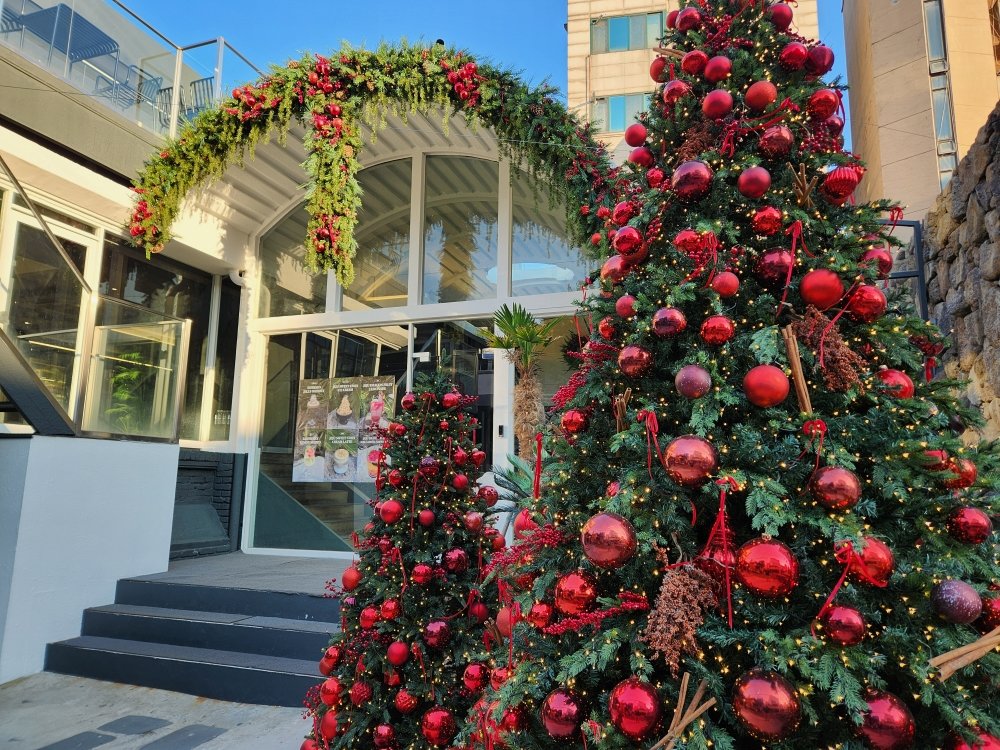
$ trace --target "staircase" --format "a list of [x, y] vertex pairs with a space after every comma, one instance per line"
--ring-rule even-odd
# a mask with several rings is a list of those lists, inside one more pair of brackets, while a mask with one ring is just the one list
[[47, 646], [45, 669], [54, 672], [157, 688], [228, 701], [263, 705], [300, 706], [307, 691], [321, 680], [316, 665], [332, 633], [339, 630], [339, 602], [316, 595], [132, 579], [119, 580], [114, 604], [85, 610], [81, 636]]

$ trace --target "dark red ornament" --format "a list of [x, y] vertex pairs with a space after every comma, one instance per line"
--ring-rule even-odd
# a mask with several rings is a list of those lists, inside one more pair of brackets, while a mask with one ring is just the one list
[[988, 596], [984, 595], [981, 597], [982, 607], [982, 613], [979, 619], [975, 623], [976, 628], [983, 633], [988, 633], [1000, 626], [1000, 596]]
[[683, 98], [691, 94], [692, 90], [691, 86], [687, 82], [680, 79], [674, 79], [665, 84], [661, 93], [661, 97], [664, 104], [669, 107], [672, 107]]
[[452, 482], [452, 486], [459, 491], [465, 491], [469, 486], [469, 479], [467, 475], [460, 473], [454, 475]]
[[642, 168], [650, 168], [655, 162], [655, 155], [650, 149], [644, 146], [641, 146], [632, 150], [629, 154], [628, 161]]
[[871, 585], [867, 579], [869, 578], [883, 585], [888, 583], [895, 569], [895, 561], [891, 550], [885, 543], [875, 537], [864, 537], [862, 548], [857, 554], [860, 558], [861, 564], [851, 561], [848, 574], [851, 580], [864, 585]]
[[840, 104], [840, 95], [836, 90], [825, 88], [815, 91], [809, 98], [806, 108], [808, 113], [814, 118], [818, 120], [825, 120], [836, 112]]
[[685, 315], [680, 309], [672, 307], [659, 308], [654, 314], [652, 320], [652, 328], [655, 335], [662, 338], [666, 338], [676, 336], [685, 330], [687, 326], [687, 321]]
[[411, 574], [411, 580], [415, 583], [421, 585], [425, 585], [431, 581], [433, 577], [433, 568], [429, 565], [422, 563], [418, 563], [413, 568]]
[[477, 495], [486, 502], [488, 507], [493, 507], [499, 499], [499, 494], [495, 487], [489, 486], [482, 486], [478, 491]]
[[665, 178], [664, 172], [658, 168], [652, 168], [647, 171], [646, 176], [647, 182], [651, 188], [659, 188]]
[[760, 166], [754, 166], [742, 171], [737, 181], [737, 189], [743, 196], [753, 199], [759, 199], [767, 192], [771, 185], [771, 176], [769, 172], [766, 168]]
[[582, 432], [587, 429], [588, 421], [587, 415], [584, 411], [577, 409], [570, 409], [563, 414], [560, 420], [561, 427], [567, 434], [574, 435]]
[[340, 703], [343, 697], [343, 685], [337, 677], [330, 677], [320, 685], [320, 698], [322, 703], [328, 706], [334, 706]]
[[613, 207], [611, 218], [612, 222], [620, 227], [625, 225], [632, 217], [636, 215], [637, 211], [631, 202], [627, 201], [620, 201]]
[[948, 518], [947, 525], [949, 534], [958, 541], [965, 544], [977, 545], [982, 543], [988, 539], [992, 533], [993, 529], [991, 518], [987, 513], [975, 507], [963, 506], [954, 509]]
[[618, 364], [620, 369], [624, 375], [635, 378], [640, 377], [647, 373], [652, 366], [653, 362], [653, 356], [650, 351], [642, 347], [635, 345], [630, 345], [623, 348], [619, 354], [618, 359]]
[[498, 667], [491, 670], [490, 675], [490, 685], [493, 690], [499, 690], [510, 677], [510, 670], [505, 667]]
[[634, 123], [625, 129], [624, 139], [627, 144], [632, 147], [640, 147], [645, 143], [647, 136], [647, 130], [645, 126], [640, 123]]
[[865, 698], [868, 704], [868, 710], [863, 713], [861, 725], [855, 730], [872, 750], [905, 750], [913, 745], [916, 727], [912, 714], [904, 702], [896, 696], [888, 692], [870, 691]]
[[409, 645], [401, 641], [394, 641], [388, 646], [386, 654], [387, 661], [394, 666], [403, 666], [409, 659], [410, 653], [410, 649]]
[[627, 259], [623, 256], [617, 254], [608, 258], [603, 264], [600, 273], [601, 280], [612, 284], [620, 283], [627, 275], [629, 270], [629, 265]]
[[637, 300], [632, 294], [624, 294], [616, 301], [615, 306], [616, 312], [620, 317], [627, 318], [633, 317], [636, 313], [635, 308], [635, 304]]
[[813, 473], [809, 481], [809, 490], [812, 497], [827, 509], [841, 511], [854, 507], [861, 498], [861, 484], [856, 474], [846, 468], [833, 466], [819, 468]]
[[744, 100], [748, 108], [755, 112], [761, 112], [776, 102], [778, 97], [777, 87], [769, 81], [758, 81], [750, 85], [744, 96]]
[[396, 742], [396, 733], [394, 728], [388, 724], [380, 724], [373, 729], [372, 740], [374, 747], [379, 750], [386, 750], [393, 747]]
[[752, 592], [765, 598], [779, 598], [785, 596], [795, 588], [798, 582], [799, 563], [789, 548], [779, 541], [762, 537], [746, 543], [736, 552], [736, 574], [740, 581]]
[[346, 569], [342, 575], [342, 585], [345, 591], [354, 591], [360, 583], [362, 579], [362, 575], [356, 567], [352, 566]]
[[443, 394], [441, 401], [443, 408], [448, 409], [452, 409], [460, 405], [462, 397], [460, 393], [452, 391]]
[[954, 579], [948, 579], [936, 585], [933, 589], [931, 595], [932, 608], [949, 623], [961, 625], [972, 623], [979, 618], [982, 613], [982, 599], [978, 592], [966, 582]]
[[580, 697], [572, 691], [564, 688], [557, 688], [547, 695], [542, 704], [540, 713], [542, 725], [552, 739], [572, 739], [579, 733], [579, 729], [584, 717], [584, 710]]
[[449, 745], [457, 733], [457, 724], [451, 711], [440, 706], [434, 706], [423, 714], [421, 721], [421, 732], [423, 736], [430, 744], [440, 747]]
[[394, 699], [394, 703], [396, 710], [405, 715], [410, 713], [416, 709], [419, 704], [418, 698], [414, 696], [404, 689], [400, 689], [396, 694]]
[[876, 265], [878, 272], [879, 279], [886, 279], [891, 272], [893, 265], [893, 259], [891, 254], [885, 247], [879, 246], [869, 248], [861, 257], [859, 265], [866, 266]]
[[624, 734], [636, 743], [649, 739], [657, 729], [662, 718], [663, 710], [659, 695], [653, 686], [637, 677], [631, 677], [621, 682], [612, 689], [609, 698], [608, 708], [612, 723]]
[[554, 609], [553, 605], [546, 602], [535, 602], [529, 610], [527, 617], [528, 621], [535, 627], [540, 629], [546, 627], [551, 621], [554, 614]]
[[735, 682], [732, 706], [735, 716], [752, 737], [762, 741], [773, 742], [788, 738], [798, 727], [801, 720], [801, 705], [795, 689], [787, 680], [776, 672], [754, 669], [740, 676]]
[[710, 190], [714, 173], [710, 167], [705, 162], [694, 160], [684, 162], [677, 167], [671, 176], [671, 187], [676, 196], [682, 200], [695, 200], [705, 196]]
[[978, 472], [975, 463], [969, 459], [963, 458], [954, 458], [949, 461], [947, 469], [946, 478], [943, 483], [946, 488], [953, 489], [964, 489], [970, 487], [975, 484]]
[[731, 340], [735, 333], [735, 326], [731, 319], [723, 315], [713, 315], [706, 319], [703, 323], [700, 329], [700, 335], [703, 341], [710, 345], [721, 345]]
[[380, 614], [383, 620], [391, 621], [397, 618], [402, 612], [402, 605], [398, 599], [388, 599], [382, 603], [380, 610]]
[[433, 526], [436, 520], [436, 515], [432, 509], [426, 508], [418, 511], [418, 521], [420, 525], [426, 528], [429, 528]]
[[746, 375], [743, 382], [743, 390], [749, 401], [756, 406], [763, 408], [769, 408], [779, 405], [787, 398], [790, 388], [790, 382], [786, 374], [781, 368], [771, 365], [760, 365], [751, 369]]
[[611, 340], [615, 338], [617, 334], [617, 331], [614, 320], [609, 316], [601, 319], [598, 325], [598, 331], [602, 337], [607, 340]]
[[405, 512], [405, 507], [397, 500], [391, 499], [382, 503], [379, 513], [381, 520], [387, 524], [395, 524], [402, 518]]
[[325, 713], [320, 721], [319, 734], [327, 741], [334, 739], [338, 733], [338, 723], [335, 711], [330, 710]]
[[1000, 750], [1000, 739], [981, 731], [979, 731], [974, 745], [970, 745], [957, 734], [950, 735], [946, 740], [944, 750]]
[[667, 58], [660, 56], [658, 56], [651, 62], [649, 71], [651, 79], [658, 83], [664, 82], [667, 78]]
[[367, 630], [372, 628], [379, 622], [381, 618], [379, 610], [375, 607], [369, 606], [364, 608], [363, 608], [359, 616], [359, 623], [362, 628]]
[[751, 220], [751, 225], [756, 233], [769, 236], [777, 233], [781, 230], [783, 223], [783, 216], [781, 211], [775, 207], [771, 206], [766, 206], [757, 210]]
[[759, 141], [759, 147], [762, 153], [772, 158], [787, 156], [791, 149], [794, 143], [794, 137], [791, 131], [787, 126], [781, 125], [773, 125], [765, 130], [762, 134]]
[[620, 515], [607, 512], [602, 512], [591, 517], [583, 526], [581, 532], [581, 543], [585, 555], [590, 562], [597, 567], [607, 569], [619, 568], [629, 561], [636, 552], [637, 544], [636, 532], [631, 523]]
[[[472, 604], [469, 610], [469, 614], [476, 622], [481, 623], [485, 622], [489, 618], [490, 614], [489, 609], [483, 602], [479, 601]], [[503, 537], [499, 537], [502, 541]]]
[[808, 51], [810, 52], [805, 64], [806, 71], [810, 74], [816, 76], [824, 75], [832, 69], [835, 57], [832, 49], [823, 45], [817, 45]]
[[723, 298], [729, 298], [733, 296], [738, 292], [740, 284], [739, 276], [727, 270], [716, 275], [712, 282], [712, 289]]
[[839, 275], [833, 271], [826, 269], [816, 269], [808, 272], [802, 277], [799, 288], [800, 296], [807, 305], [812, 305], [822, 311], [827, 309], [837, 303], [843, 296], [845, 292], [845, 287]]
[[484, 689], [489, 679], [489, 670], [485, 665], [478, 663], [470, 663], [465, 669], [463, 673], [463, 685], [471, 692], [479, 692]]
[[400, 404], [403, 409], [409, 411], [414, 409], [416, 405], [416, 396], [412, 392], [408, 392], [402, 396]]
[[469, 569], [469, 558], [468, 554], [464, 549], [458, 548], [451, 548], [444, 554], [442, 562], [445, 570], [451, 573], [460, 573]]
[[779, 62], [786, 70], [799, 70], [804, 67], [809, 55], [809, 50], [804, 44], [797, 42], [791, 42], [785, 46], [779, 54]]
[[711, 377], [707, 370], [698, 365], [691, 364], [681, 368], [675, 377], [675, 386], [679, 394], [686, 398], [693, 399], [700, 398], [711, 390], [712, 382]]
[[389, 473], [387, 478], [389, 483], [392, 487], [398, 487], [402, 485], [404, 478], [403, 473], [397, 469], [392, 469]]
[[537, 529], [538, 525], [533, 519], [531, 511], [526, 508], [521, 510], [515, 518], [513, 523], [514, 535], [516, 539], [523, 539], [528, 533]]
[[832, 115], [824, 121], [825, 126], [830, 134], [835, 137], [840, 136], [845, 126], [844, 120], [839, 115]]
[[690, 6], [679, 11], [676, 20], [676, 27], [678, 31], [685, 32], [699, 29], [702, 24], [702, 17], [700, 11]]
[[564, 615], [577, 615], [590, 609], [596, 601], [597, 595], [596, 582], [590, 574], [580, 570], [565, 574], [559, 578], [555, 587], [554, 603], [557, 611]]
[[702, 111], [705, 117], [714, 120], [721, 119], [727, 116], [732, 110], [734, 103], [733, 97], [729, 92], [722, 89], [717, 89], [708, 93], [704, 98], [702, 102]]
[[498, 611], [495, 621], [498, 631], [503, 637], [508, 638], [512, 635], [513, 627], [515, 623], [512, 608], [505, 606]]
[[692, 76], [700, 75], [703, 71], [709, 59], [708, 55], [702, 50], [691, 50], [682, 57], [680, 65], [682, 71]]
[[768, 19], [775, 27], [779, 31], [786, 31], [791, 24], [793, 16], [792, 10], [790, 6], [783, 2], [771, 3], [767, 8], [766, 14]]
[[820, 619], [821, 633], [825, 639], [838, 645], [845, 647], [853, 646], [862, 642], [866, 634], [867, 624], [861, 612], [852, 607], [836, 605], [829, 608]]
[[703, 71], [704, 78], [711, 83], [718, 83], [730, 76], [732, 69], [732, 62], [727, 56], [718, 55], [708, 60]]
[[820, 186], [820, 191], [833, 205], [842, 205], [856, 189], [862, 177], [862, 171], [855, 167], [847, 166], [840, 166], [826, 174]]
[[373, 695], [373, 689], [369, 683], [362, 681], [358, 681], [353, 684], [349, 691], [350, 702], [356, 707], [360, 707], [370, 701]]
[[452, 633], [450, 624], [445, 620], [432, 620], [425, 626], [422, 636], [424, 641], [430, 648], [437, 649], [442, 649], [449, 643]]
[[760, 257], [755, 268], [757, 277], [766, 284], [771, 285], [784, 284], [794, 263], [793, 257], [790, 251], [780, 248], [774, 248], [766, 251]]
[[876, 376], [883, 386], [887, 394], [895, 398], [902, 399], [907, 399], [912, 398], [915, 392], [915, 387], [911, 378], [904, 372], [894, 369], [884, 369], [877, 372]]
[[853, 320], [858, 322], [871, 323], [877, 320], [884, 314], [887, 308], [887, 301], [883, 292], [876, 286], [866, 284], [859, 286], [850, 297], [847, 304], [847, 315]]
[[[319, 746], [314, 739], [305, 738], [300, 746], [299, 750], [320, 750]], [[335, 728], [334, 731], [335, 734]]]
[[673, 481], [683, 486], [696, 487], [705, 483], [718, 470], [718, 455], [713, 445], [707, 439], [694, 435], [685, 435], [673, 439], [664, 451], [664, 463], [668, 474]]

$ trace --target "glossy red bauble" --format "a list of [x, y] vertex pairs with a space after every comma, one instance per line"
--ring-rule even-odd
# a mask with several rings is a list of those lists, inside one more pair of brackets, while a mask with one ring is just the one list
[[375, 607], [369, 606], [362, 609], [359, 616], [359, 624], [364, 629], [372, 629], [381, 619], [380, 611]]
[[774, 248], [764, 252], [757, 262], [755, 271], [758, 278], [764, 283], [768, 285], [784, 284], [790, 275], [794, 262], [791, 252], [781, 248]]
[[827, 466], [816, 470], [810, 478], [808, 488], [811, 495], [815, 500], [829, 510], [843, 511], [855, 506], [861, 498], [861, 484], [856, 474], [846, 468], [833, 466]]
[[791, 24], [793, 16], [792, 9], [787, 3], [780, 2], [770, 4], [767, 8], [766, 14], [768, 19], [778, 31], [784, 31], [788, 29]]
[[353, 684], [349, 690], [349, 697], [351, 702], [355, 707], [359, 707], [368, 703], [371, 699], [373, 695], [373, 689], [369, 683], [362, 681], [358, 681]]
[[862, 549], [857, 553], [860, 558], [860, 563], [852, 560], [849, 567], [848, 575], [851, 580], [863, 585], [872, 585], [871, 580], [884, 586], [888, 583], [895, 569], [895, 561], [891, 550], [885, 543], [875, 537], [864, 537]]
[[856, 167], [840, 166], [825, 175], [820, 186], [820, 192], [827, 200], [835, 205], [842, 205], [852, 194], [860, 182], [863, 172]]
[[394, 707], [402, 714], [407, 715], [416, 709], [419, 704], [419, 699], [404, 689], [400, 689], [396, 694], [394, 698]]
[[603, 281], [612, 284], [620, 283], [627, 275], [629, 270], [628, 260], [624, 256], [616, 254], [608, 258], [601, 267], [600, 276]]
[[672, 440], [665, 449], [663, 459], [668, 474], [675, 483], [688, 487], [696, 487], [705, 483], [718, 470], [718, 455], [713, 445], [706, 439], [696, 435], [683, 435]]
[[825, 310], [834, 305], [842, 298], [845, 292], [845, 287], [839, 275], [833, 271], [826, 269], [815, 269], [808, 272], [802, 277], [799, 288], [799, 293], [803, 301], [808, 305], [812, 305], [821, 311]]
[[931, 592], [931, 603], [934, 610], [949, 623], [961, 625], [972, 623], [979, 618], [982, 613], [982, 599], [979, 593], [970, 585], [964, 581], [953, 579], [948, 579], [936, 585]]
[[702, 24], [702, 14], [695, 8], [689, 7], [680, 10], [676, 18], [676, 29], [681, 32], [685, 32], [699, 29]]
[[511, 636], [514, 624], [512, 608], [505, 606], [499, 609], [495, 621], [498, 631], [503, 637], [508, 638]]
[[743, 385], [744, 392], [750, 402], [756, 406], [763, 408], [770, 408], [782, 403], [787, 398], [790, 388], [790, 382], [786, 374], [781, 368], [771, 365], [760, 365], [751, 369], [744, 378]]
[[815, 91], [809, 98], [806, 108], [808, 113], [814, 118], [818, 120], [825, 120], [836, 112], [840, 104], [840, 95], [836, 90], [825, 88]]
[[976, 465], [970, 459], [962, 458], [954, 458], [949, 461], [947, 468], [946, 477], [943, 483], [946, 488], [953, 489], [964, 489], [970, 487], [975, 484], [978, 473]]
[[619, 354], [618, 359], [618, 364], [621, 371], [626, 376], [635, 378], [640, 377], [647, 373], [653, 365], [653, 356], [650, 351], [642, 347], [635, 345], [630, 345], [623, 348]]
[[733, 296], [738, 292], [740, 284], [739, 276], [727, 270], [716, 275], [711, 284], [713, 290], [723, 298], [729, 298]]
[[402, 518], [405, 512], [405, 507], [397, 500], [391, 499], [382, 503], [379, 513], [381, 520], [387, 524], [395, 524]]
[[452, 635], [451, 625], [445, 620], [431, 620], [424, 628], [422, 635], [424, 641], [430, 648], [437, 649], [441, 649], [448, 645]]
[[685, 330], [687, 326], [687, 320], [684, 314], [680, 309], [672, 307], [659, 308], [654, 314], [652, 320], [652, 330], [655, 335], [662, 338], [667, 338], [675, 336], [679, 334]]
[[703, 74], [706, 80], [712, 83], [717, 83], [729, 77], [732, 71], [732, 62], [727, 56], [718, 55], [708, 60], [703, 70]]
[[659, 188], [665, 178], [664, 172], [658, 168], [648, 169], [646, 173], [646, 178], [647, 182], [651, 188]]
[[616, 312], [620, 317], [627, 318], [633, 317], [636, 313], [635, 309], [636, 297], [630, 294], [627, 294], [620, 297], [616, 300], [615, 307]]
[[409, 411], [415, 408], [417, 402], [416, 397], [412, 392], [408, 392], [402, 396], [400, 403], [401, 407], [405, 410]]
[[[469, 613], [473, 620], [479, 623], [483, 623], [489, 618], [490, 614], [489, 608], [481, 601], [472, 604], [469, 609]], [[504, 537], [499, 537], [502, 542]]]
[[707, 370], [698, 365], [693, 364], [682, 367], [675, 376], [675, 386], [679, 394], [686, 398], [697, 399], [708, 393], [712, 385], [711, 377]]
[[608, 709], [612, 723], [624, 734], [636, 743], [649, 739], [658, 728], [663, 712], [660, 698], [654, 686], [636, 677], [631, 677], [621, 682], [613, 688], [609, 696]]
[[723, 315], [713, 315], [706, 319], [703, 323], [700, 329], [700, 336], [705, 343], [716, 346], [724, 344], [730, 340], [735, 334], [735, 326], [731, 319]]
[[1000, 739], [981, 731], [977, 733], [977, 739], [973, 745], [970, 745], [957, 734], [949, 736], [946, 740], [944, 750], [1000, 750]]
[[771, 175], [767, 169], [759, 166], [754, 166], [742, 171], [737, 181], [737, 189], [743, 196], [753, 199], [759, 199], [767, 192], [771, 185]]
[[629, 521], [618, 514], [603, 512], [595, 515], [586, 521], [581, 530], [581, 542], [584, 554], [590, 562], [598, 568], [609, 569], [619, 568], [632, 558], [637, 548], [637, 539], [635, 529]]
[[680, 10], [671, 10], [667, 15], [665, 23], [667, 29], [676, 29], [676, 20]]
[[550, 737], [554, 739], [572, 739], [579, 733], [580, 726], [584, 718], [584, 709], [580, 697], [572, 691], [564, 688], [557, 688], [547, 695], [541, 706], [540, 716], [543, 727]]
[[658, 83], [664, 82], [667, 78], [667, 68], [668, 62], [666, 58], [658, 55], [650, 64], [649, 72], [652, 80]]
[[456, 721], [451, 711], [439, 706], [434, 706], [423, 714], [421, 721], [421, 732], [423, 736], [430, 744], [440, 747], [449, 745], [457, 733], [457, 726]]
[[681, 253], [689, 257], [692, 257], [703, 250], [704, 246], [704, 242], [703, 235], [694, 229], [686, 228], [679, 231], [674, 237], [672, 242], [675, 248]]
[[772, 742], [787, 738], [797, 729], [801, 720], [801, 705], [795, 688], [778, 673], [759, 669], [754, 669], [738, 677], [735, 684], [732, 705], [733, 711], [739, 721], [751, 736], [761, 741]]
[[487, 507], [493, 507], [499, 499], [499, 492], [492, 486], [485, 485], [480, 487], [477, 493], [478, 497], [485, 501]]
[[419, 464], [419, 471], [421, 475], [427, 478], [432, 478], [437, 476], [440, 472], [441, 467], [438, 459], [432, 456], [426, 456], [421, 458]]
[[533, 518], [531, 511], [525, 507], [515, 517], [513, 525], [514, 535], [516, 539], [523, 539], [528, 534], [538, 528], [538, 525]]
[[799, 571], [798, 561], [788, 547], [777, 540], [762, 537], [746, 543], [736, 552], [736, 574], [740, 581], [753, 593], [766, 598], [777, 598], [785, 596], [797, 586]]
[[615, 321], [609, 316], [608, 316], [601, 319], [601, 320], [598, 324], [598, 331], [602, 337], [607, 340], [611, 340], [615, 338], [617, 334], [617, 330], [615, 326]]
[[888, 692], [870, 691], [865, 698], [869, 708], [862, 714], [862, 723], [856, 730], [871, 750], [904, 750], [913, 746], [916, 728], [912, 714], [904, 702], [896, 696]]
[[505, 667], [498, 667], [491, 670], [490, 675], [490, 685], [493, 690], [499, 690], [510, 677], [510, 670]]
[[468, 476], [461, 473], [453, 475], [452, 482], [453, 488], [459, 491], [464, 491], [468, 489], [470, 482]]
[[588, 421], [587, 415], [584, 411], [577, 409], [570, 409], [563, 414], [560, 420], [561, 428], [568, 434], [573, 435], [578, 434], [587, 429]]
[[640, 147], [645, 143], [647, 136], [647, 130], [645, 126], [640, 123], [634, 123], [625, 129], [624, 139], [627, 144], [632, 147]]
[[485, 665], [477, 663], [470, 663], [464, 670], [462, 679], [465, 687], [471, 692], [478, 692], [484, 689], [489, 679], [489, 669]]
[[787, 156], [791, 149], [794, 143], [794, 137], [791, 130], [787, 126], [781, 125], [773, 125], [765, 130], [761, 135], [758, 146], [762, 153], [772, 158]]
[[829, 608], [820, 619], [821, 635], [828, 641], [844, 647], [854, 646], [862, 642], [866, 634], [867, 624], [861, 612], [854, 608], [847, 606], [836, 605]]
[[441, 405], [446, 409], [453, 409], [460, 405], [462, 397], [460, 393], [453, 391], [443, 394], [441, 401]]
[[374, 747], [378, 750], [387, 750], [395, 746], [396, 740], [396, 734], [395, 730], [391, 725], [385, 724], [381, 724], [374, 727], [372, 734], [372, 742]]
[[712, 169], [705, 162], [694, 160], [681, 163], [674, 171], [671, 178], [671, 188], [677, 197], [683, 200], [695, 200], [705, 196], [710, 190], [714, 173]]
[[362, 575], [356, 567], [352, 566], [346, 569], [342, 575], [341, 582], [345, 591], [354, 591], [360, 583], [362, 579]]
[[835, 57], [832, 49], [823, 45], [817, 45], [808, 51], [810, 52], [805, 64], [806, 71], [810, 74], [816, 76], [824, 75], [832, 69]]
[[982, 613], [979, 619], [975, 623], [976, 628], [983, 633], [988, 633], [1000, 626], [1000, 596], [987, 596], [985, 595], [981, 597], [982, 607]]
[[879, 319], [885, 312], [887, 308], [887, 301], [885, 295], [879, 288], [872, 285], [865, 284], [857, 288], [850, 297], [847, 304], [847, 315], [853, 320], [866, 323], [871, 323]]
[[301, 743], [299, 750], [320, 750], [319, 746], [315, 740], [307, 738]]
[[436, 520], [436, 515], [433, 510], [426, 508], [418, 511], [418, 521], [420, 525], [426, 528], [429, 528], [433, 526]]
[[389, 599], [384, 601], [380, 607], [380, 615], [383, 620], [391, 621], [399, 617], [402, 612], [402, 605], [398, 599]]
[[879, 246], [868, 249], [861, 257], [859, 262], [861, 266], [875, 266], [878, 270], [878, 275], [880, 279], [886, 279], [891, 272], [893, 265], [893, 259], [891, 254], [885, 247]]
[[632, 150], [629, 154], [628, 161], [642, 168], [650, 168], [655, 162], [655, 155], [650, 149], [644, 146], [641, 146]]
[[419, 563], [413, 567], [411, 574], [411, 581], [420, 585], [425, 585], [431, 581], [434, 575], [433, 568], [429, 565], [423, 563]]
[[319, 734], [327, 741], [333, 740], [338, 735], [338, 724], [336, 712], [328, 710], [320, 721], [319, 730]]
[[683, 98], [691, 94], [692, 90], [691, 86], [687, 82], [680, 79], [675, 79], [669, 81], [665, 84], [661, 93], [661, 99], [666, 106], [672, 107]]
[[528, 612], [527, 619], [533, 626], [540, 629], [546, 627], [551, 621], [554, 614], [554, 609], [553, 605], [546, 602], [535, 602]]
[[777, 87], [769, 81], [758, 81], [750, 85], [744, 96], [744, 100], [748, 108], [755, 112], [761, 112], [776, 102], [778, 97]]
[[337, 677], [331, 677], [320, 684], [320, 699], [322, 703], [328, 706], [333, 706], [339, 704], [343, 697], [343, 685]]
[[564, 615], [572, 616], [580, 614], [590, 609], [596, 601], [597, 595], [596, 583], [591, 575], [581, 570], [577, 570], [561, 576], [556, 582], [554, 598], [554, 604], [557, 611]]
[[791, 42], [785, 46], [779, 54], [779, 62], [786, 70], [801, 70], [805, 65], [809, 55], [809, 50], [804, 44], [797, 42]]
[[409, 645], [401, 641], [395, 641], [387, 647], [386, 657], [387, 661], [394, 666], [401, 666], [409, 660], [410, 653], [410, 649]]
[[877, 371], [876, 376], [882, 385], [887, 395], [900, 399], [907, 399], [912, 398], [915, 392], [915, 387], [911, 378], [904, 372], [894, 369], [886, 369]]
[[727, 91], [721, 89], [717, 89], [708, 93], [704, 98], [702, 102], [702, 112], [706, 118], [714, 120], [721, 119], [727, 116], [732, 110], [734, 103], [732, 95]]
[[766, 206], [757, 210], [751, 220], [751, 226], [756, 233], [769, 236], [777, 233], [781, 230], [783, 222], [783, 216], [781, 211], [775, 207], [771, 206]]
[[444, 553], [442, 560], [442, 564], [446, 571], [453, 573], [460, 573], [469, 569], [469, 555], [464, 549], [458, 548], [453, 548]]
[[[482, 466], [487, 456], [487, 454], [481, 449], [472, 450], [471, 457], [473, 465], [478, 468]], [[472, 424], [476, 425], [476, 420], [472, 419]]]
[[978, 508], [965, 506], [955, 508], [949, 516], [947, 523], [948, 532], [953, 538], [962, 543], [974, 545], [981, 544], [989, 538], [993, 530], [992, 522], [990, 516]]
[[389, 483], [392, 487], [398, 487], [402, 485], [404, 478], [403, 473], [397, 469], [392, 469], [389, 473], [387, 478]]
[[680, 65], [682, 71], [692, 76], [700, 75], [703, 71], [709, 59], [708, 55], [702, 50], [691, 50], [682, 57]]
[[837, 115], [832, 115], [823, 122], [830, 134], [835, 137], [840, 136], [844, 129], [845, 125], [844, 119]]

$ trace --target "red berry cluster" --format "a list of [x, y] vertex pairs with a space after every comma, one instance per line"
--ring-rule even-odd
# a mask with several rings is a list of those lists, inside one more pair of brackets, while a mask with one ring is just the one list
[[335, 226], [335, 222], [338, 217], [327, 214], [322, 214], [316, 218], [319, 223], [313, 233], [313, 244], [314, 248], [317, 253], [325, 253], [329, 247], [335, 255], [340, 254], [341, 251], [338, 245], [340, 234], [339, 230]]
[[244, 122], [255, 119], [261, 115], [264, 110], [276, 107], [281, 102], [281, 97], [268, 97], [267, 90], [270, 86], [270, 82], [266, 80], [258, 86], [248, 84], [232, 90], [232, 96], [237, 106], [229, 106], [224, 109], [228, 114], [239, 117]]
[[346, 128], [344, 120], [339, 116], [341, 113], [341, 106], [332, 104], [327, 107], [329, 115], [321, 113], [313, 113], [312, 117], [313, 129], [316, 137], [328, 140], [332, 143], [339, 141]]
[[[310, 71], [307, 77], [310, 87], [307, 92], [311, 97], [321, 92], [326, 94], [330, 94], [342, 88], [342, 82], [338, 80], [331, 80], [331, 73], [332, 71], [329, 59], [317, 54], [316, 58], [317, 62], [312, 71]], [[341, 62], [345, 64], [349, 61], [342, 55]]]
[[442, 68], [448, 71], [446, 80], [451, 84], [456, 95], [470, 108], [476, 106], [479, 100], [479, 84], [484, 77], [478, 74], [476, 64], [470, 61], [453, 70], [447, 59], [440, 62]]

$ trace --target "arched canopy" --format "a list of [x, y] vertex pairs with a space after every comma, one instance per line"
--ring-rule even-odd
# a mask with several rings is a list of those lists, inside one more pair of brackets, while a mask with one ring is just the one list
[[313, 272], [333, 270], [340, 284], [349, 285], [354, 278], [353, 259], [357, 245], [354, 234], [361, 197], [356, 175], [365, 133], [371, 143], [390, 119], [424, 121], [437, 114], [461, 129], [462, 138], [480, 138], [495, 144], [498, 151], [534, 174], [567, 206], [568, 230], [579, 245], [603, 224], [588, 208], [613, 203], [618, 173], [612, 168], [603, 147], [553, 97], [550, 87], [529, 88], [514, 74], [474, 60], [467, 54], [440, 46], [397, 45], [368, 51], [345, 47], [333, 57], [309, 56], [273, 70], [257, 81], [234, 90], [232, 98], [200, 115], [146, 165], [135, 182], [137, 197], [130, 230], [136, 244], [157, 253], [170, 238], [170, 228], [189, 192], [223, 176], [229, 167], [243, 163], [261, 143], [274, 139], [283, 144], [289, 136], [301, 135], [305, 150], [306, 214], [305, 261]]

